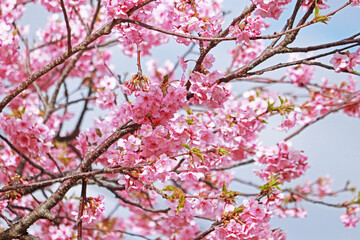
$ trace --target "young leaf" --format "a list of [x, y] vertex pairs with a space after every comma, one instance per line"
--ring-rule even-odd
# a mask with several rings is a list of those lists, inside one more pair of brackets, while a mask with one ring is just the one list
[[166, 186], [163, 190], [162, 188], [162, 191], [175, 191], [179, 190], [175, 187], [171, 185]]
[[205, 165], [205, 163], [204, 158], [200, 150], [201, 149], [195, 148], [193, 148], [192, 151], [192, 153], [199, 157], [202, 161]]
[[189, 150], [191, 150], [190, 146], [188, 144], [182, 143], [181, 145]]

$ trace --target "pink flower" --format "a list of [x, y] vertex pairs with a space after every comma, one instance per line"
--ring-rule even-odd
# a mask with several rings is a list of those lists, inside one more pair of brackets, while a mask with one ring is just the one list
[[[94, 220], [98, 219], [105, 209], [104, 204], [104, 197], [103, 195], [99, 195], [97, 198], [91, 197], [87, 198], [86, 202], [84, 206], [84, 209], [82, 217], [83, 220], [89, 222], [87, 223], [91, 223]], [[78, 218], [78, 213], [77, 211], [73, 211], [72, 214], [76, 218]]]
[[169, 172], [172, 168], [172, 163], [171, 159], [170, 159], [164, 154], [162, 154], [156, 162], [154, 166], [155, 166], [157, 172]]
[[343, 69], [347, 67], [347, 62], [346, 64], [347, 56], [338, 52], [336, 52], [333, 57], [330, 61], [331, 65], [332, 63], [336, 72], [340, 72]]
[[183, 172], [179, 174], [179, 178], [183, 181], [193, 181], [197, 182], [200, 178], [204, 178], [205, 177], [203, 173], [197, 172]]
[[265, 168], [261, 170], [254, 170], [254, 172], [264, 180], [268, 180], [272, 174], [278, 176], [277, 178], [281, 181], [286, 181], [288, 182], [301, 176], [302, 176], [309, 167], [307, 163], [307, 156], [302, 155], [301, 151], [292, 150], [290, 146], [285, 142], [280, 142], [276, 146], [270, 147], [266, 147], [259, 151], [256, 155], [260, 156], [257, 161], [261, 164], [266, 164]]
[[320, 198], [325, 196], [332, 192], [331, 188], [332, 180], [330, 176], [324, 176], [326, 177], [318, 178], [317, 183], [317, 187], [318, 195]]
[[187, 63], [184, 59], [183, 57], [178, 57], [179, 64], [183, 71], [184, 72], [185, 72], [187, 67]]
[[360, 47], [357, 51], [349, 54], [348, 64], [346, 68], [348, 71], [352, 72], [354, 67], [357, 67], [360, 63], [360, 53], [359, 55]]
[[278, 19], [283, 11], [285, 5], [286, 5], [292, 1], [290, 0], [284, 0], [280, 1], [274, 0], [252, 0], [253, 3], [257, 5], [257, 9], [255, 13], [265, 18], [266, 17], [275, 18], [273, 19]]
[[138, 150], [141, 143], [141, 140], [133, 135], [130, 135], [125, 144], [125, 145], [127, 149], [128, 150], [136, 152]]
[[360, 210], [360, 207], [357, 205], [352, 205], [354, 206], [349, 206], [348, 205], [346, 214], [344, 214], [340, 215], [340, 218], [343, 223], [344, 223], [345, 227], [352, 228], [353, 228], [357, 225], [355, 224], [360, 221], [360, 216], [357, 216], [357, 214]]
[[103, 90], [99, 89], [96, 93], [96, 102], [102, 110], [103, 109], [107, 109], [113, 107], [115, 103], [115, 95], [113, 91], [107, 88], [106, 88]]
[[360, 7], [360, 0], [352, 0], [351, 2], [351, 6], [353, 6]]
[[215, 59], [213, 55], [212, 54], [208, 54], [204, 59], [203, 63], [203, 67], [206, 69], [210, 69], [213, 65], [213, 64], [215, 61]]

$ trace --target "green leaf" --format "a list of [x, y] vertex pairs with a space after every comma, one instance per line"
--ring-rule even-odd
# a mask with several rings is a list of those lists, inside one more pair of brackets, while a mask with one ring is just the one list
[[222, 188], [222, 192], [224, 195], [227, 191], [226, 185], [224, 181]]
[[98, 128], [95, 129], [97, 136], [102, 137], [102, 134], [100, 129]]
[[230, 154], [227, 149], [223, 148], [219, 148], [219, 154], [222, 155], [230, 155]]
[[269, 181], [265, 184], [261, 186], [259, 186], [259, 190], [260, 189], [264, 191], [267, 191], [273, 189], [271, 188], [275, 188], [281, 191], [282, 191], [281, 189], [278, 185], [282, 183], [278, 180], [276, 176], [274, 176], [271, 174]]
[[18, 29], [16, 28], [13, 32], [13, 36], [17, 35], [18, 33]]
[[187, 107], [184, 107], [184, 109], [187, 113], [188, 115], [192, 115], [193, 113], [192, 109]]
[[280, 100], [282, 106], [285, 101], [280, 97], [282, 96], [278, 96], [278, 97]]
[[201, 149], [195, 148], [194, 147], [191, 151], [191, 152], [200, 158], [205, 165], [205, 163], [204, 158], [200, 150]]
[[162, 191], [177, 191], [179, 190], [175, 187], [171, 185], [166, 186], [163, 190], [162, 188]]
[[195, 124], [195, 120], [190, 118], [188, 118], [185, 120], [188, 124], [189, 125], [194, 125]]
[[268, 107], [267, 111], [271, 111], [274, 110], [274, 106], [275, 102], [274, 103], [270, 103], [270, 101], [268, 101]]
[[182, 143], [181, 145], [189, 150], [191, 150], [191, 148], [188, 144]]
[[239, 206], [241, 207], [238, 207], [234, 209], [234, 213], [236, 213], [237, 214], [242, 213], [245, 208], [244, 206]]
[[315, 0], [315, 19], [319, 14], [319, 8], [317, 2], [317, 0]]
[[180, 210], [184, 207], [185, 203], [185, 195], [180, 189], [179, 191], [179, 205], [177, 207], [177, 214], [178, 214]]
[[320, 15], [315, 18], [316, 22], [321, 22], [327, 24], [327, 21], [331, 20], [330, 19], [330, 17], [321, 15]]
[[164, 75], [163, 79], [163, 83], [167, 83], [169, 79], [169, 74], [165, 74], [167, 75]]

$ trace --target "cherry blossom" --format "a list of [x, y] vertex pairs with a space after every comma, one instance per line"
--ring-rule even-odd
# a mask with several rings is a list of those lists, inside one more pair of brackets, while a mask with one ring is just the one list
[[[301, 35], [313, 25], [322, 26], [321, 22], [335, 21], [338, 13], [359, 5], [359, 1], [345, 1], [338, 6], [330, 1], [253, 0], [243, 1], [247, 7], [233, 11], [222, 0], [105, 0], [97, 1], [71, 0], [51, 1], [3, 0], [0, 5], [0, 195], [1, 239], [123, 239], [127, 237], [177, 239], [285, 239], [287, 235], [279, 226], [273, 226], [272, 218], [305, 218], [308, 213], [306, 202], [344, 209], [338, 225], [354, 228], [359, 220], [359, 195], [349, 181], [343, 189], [335, 189], [331, 184], [337, 180], [328, 175], [308, 180], [300, 179], [314, 160], [302, 149], [304, 145], [293, 139], [327, 116], [340, 112], [352, 117], [360, 117], [360, 97], [357, 81], [360, 56], [358, 36], [339, 36], [340, 40], [316, 39], [319, 43], [301, 47]], [[23, 22], [30, 6], [46, 12], [47, 20], [36, 28]], [[348, 199], [335, 203], [327, 203], [327, 196], [336, 196], [345, 193], [355, 193]], [[264, 136], [268, 130], [274, 135], [269, 144]], [[343, 74], [327, 76], [317, 69]], [[253, 173], [258, 182], [250, 182]], [[241, 183], [251, 187], [244, 191]]]

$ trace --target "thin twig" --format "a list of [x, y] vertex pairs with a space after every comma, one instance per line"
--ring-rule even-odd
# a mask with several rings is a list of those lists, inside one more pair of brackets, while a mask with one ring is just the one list
[[69, 22], [69, 21], [66, 10], [64, 3], [64, 1], [62, 0], [60, 0], [60, 4], [63, 14], [66, 25], [67, 33], [67, 39], [68, 51], [70, 54], [72, 50], [71, 39], [71, 28]]
[[79, 213], [77, 223], [77, 230], [78, 228], [77, 234], [78, 232], [77, 238], [78, 240], [82, 240], [83, 227], [82, 225], [83, 221], [82, 219], [86, 202], [87, 198], [86, 195], [87, 185], [87, 181], [85, 177], [83, 180], [82, 178], [82, 188], [80, 201], [79, 208]]

